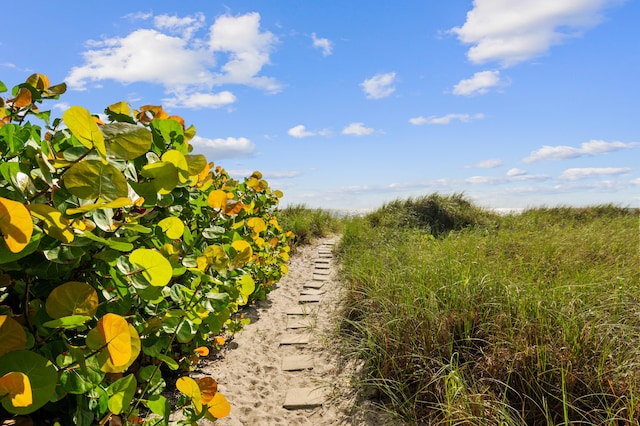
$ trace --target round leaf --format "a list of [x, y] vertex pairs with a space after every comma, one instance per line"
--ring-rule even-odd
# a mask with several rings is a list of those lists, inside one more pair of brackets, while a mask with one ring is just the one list
[[179, 378], [176, 382], [176, 387], [179, 391], [185, 395], [190, 398], [196, 409], [196, 413], [200, 413], [202, 409], [202, 403], [201, 392], [197, 382], [193, 379], [189, 377], [185, 376]]
[[9, 250], [14, 253], [18, 253], [27, 246], [31, 237], [33, 230], [33, 224], [30, 212], [23, 204], [15, 201], [0, 197], [0, 232]]
[[33, 398], [32, 404], [27, 407], [15, 407], [9, 398], [2, 399], [2, 405], [8, 411], [14, 414], [28, 414], [37, 410], [47, 403], [55, 392], [58, 379], [57, 371], [49, 360], [33, 352], [25, 350], [18, 350], [6, 354], [0, 357], [0, 375], [2, 376], [9, 372], [20, 372], [28, 376], [31, 386]]
[[168, 238], [173, 239], [177, 239], [183, 236], [184, 228], [184, 224], [179, 218], [171, 216], [166, 218], [162, 219], [158, 224]]
[[21, 408], [30, 406], [33, 402], [32, 395], [32, 390], [28, 376], [20, 372], [9, 372], [0, 378], [0, 398], [6, 395], [9, 395], [11, 406]]
[[201, 398], [203, 404], [207, 404], [212, 401], [213, 398], [217, 391], [217, 382], [213, 378], [209, 377], [204, 377], [196, 381], [200, 390]]
[[107, 140], [107, 148], [110, 153], [119, 158], [125, 160], [129, 160], [134, 159], [148, 152], [152, 143], [152, 135], [149, 130], [143, 127], [128, 123], [119, 122], [102, 125], [101, 129]]
[[26, 333], [20, 324], [12, 318], [6, 315], [0, 315], [0, 356], [12, 351], [24, 349], [27, 341]]
[[137, 383], [134, 374], [129, 375], [121, 378], [111, 384], [107, 391], [109, 395], [108, 403], [108, 407], [111, 412], [115, 414], [120, 414], [130, 405], [137, 387]]
[[249, 243], [243, 240], [237, 240], [232, 243], [231, 246], [236, 252], [236, 254], [232, 260], [232, 265], [237, 268], [243, 266], [251, 260], [253, 254], [251, 246]]
[[231, 407], [224, 395], [220, 393], [216, 393], [211, 401], [209, 402], [207, 410], [210, 415], [217, 419], [227, 417], [231, 411]]
[[66, 188], [71, 194], [83, 199], [91, 199], [100, 197], [108, 201], [112, 201], [120, 198], [124, 198], [128, 196], [128, 190], [127, 181], [123, 174], [111, 164], [105, 164], [96, 160], [86, 160], [75, 164], [65, 173], [63, 179]]
[[74, 238], [74, 233], [68, 225], [68, 220], [62, 216], [62, 212], [55, 208], [46, 204], [30, 204], [28, 207], [33, 217], [43, 221], [42, 228], [46, 234], [62, 242], [67, 244], [72, 242]]
[[93, 287], [86, 283], [72, 281], [63, 284], [53, 289], [47, 298], [45, 308], [51, 318], [56, 319], [67, 316], [78, 315], [93, 317], [96, 313], [99, 301], [97, 293]]
[[75, 137], [87, 148], [95, 148], [101, 158], [106, 159], [106, 149], [103, 135], [94, 119], [86, 108], [78, 106], [73, 106], [64, 112], [62, 117], [64, 122]]
[[124, 366], [130, 359], [132, 354], [131, 335], [129, 325], [124, 318], [116, 314], [108, 313], [99, 319], [96, 329], [90, 331], [87, 337], [87, 345], [92, 349], [102, 349], [101, 353], [102, 357], [101, 368], [107, 362], [107, 358], [115, 367]]
[[143, 276], [152, 286], [164, 286], [168, 284], [172, 277], [173, 269], [170, 263], [159, 251], [152, 249], [141, 249], [133, 250], [129, 257], [129, 262], [133, 265], [140, 269]]

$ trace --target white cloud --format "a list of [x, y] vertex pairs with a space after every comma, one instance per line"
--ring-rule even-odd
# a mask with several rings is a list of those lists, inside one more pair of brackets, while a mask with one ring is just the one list
[[342, 134], [347, 135], [353, 135], [360, 136], [372, 134], [375, 130], [372, 128], [368, 128], [364, 126], [364, 123], [360, 122], [354, 122], [345, 127], [342, 131]]
[[[162, 85], [174, 106], [199, 108], [206, 107], [216, 108], [235, 100], [235, 96], [226, 90], [215, 94], [213, 87], [228, 84], [240, 84], [259, 88], [269, 92], [280, 91], [280, 84], [273, 78], [259, 75], [263, 67], [269, 63], [270, 54], [278, 40], [272, 33], [260, 30], [260, 16], [257, 12], [238, 16], [223, 15], [216, 18], [207, 35], [200, 38], [193, 37], [205, 24], [204, 14], [183, 17], [164, 15], [155, 16], [152, 21], [154, 28], [140, 28], [123, 37], [106, 38], [99, 41], [86, 42], [88, 48], [83, 54], [84, 64], [71, 69], [65, 80], [71, 89], [84, 90], [89, 82], [98, 83], [104, 80], [112, 80], [125, 84], [142, 82]], [[194, 99], [195, 104], [186, 103], [182, 99]]]
[[298, 125], [293, 127], [288, 130], [288, 134], [293, 137], [298, 138], [302, 138], [314, 136], [329, 136], [330, 133], [329, 130], [325, 129], [318, 131], [308, 131], [304, 125]]
[[222, 67], [224, 74], [215, 76], [216, 84], [228, 83], [244, 84], [261, 88], [274, 93], [280, 91], [280, 84], [273, 78], [257, 76], [261, 69], [270, 62], [270, 54], [278, 40], [274, 34], [268, 31], [260, 32], [260, 15], [256, 12], [238, 16], [225, 15], [218, 17], [210, 29], [209, 48], [214, 52], [227, 52], [230, 58]]
[[508, 170], [506, 174], [507, 177], [514, 177], [527, 175], [527, 172], [523, 170], [517, 168], [513, 168], [509, 170]]
[[501, 80], [500, 71], [496, 70], [492, 71], [485, 71], [477, 72], [469, 79], [462, 80], [452, 88], [455, 95], [470, 96], [487, 93], [490, 88], [504, 86], [508, 84], [508, 81]]
[[466, 114], [448, 114], [444, 116], [430, 116], [425, 118], [421, 116], [409, 119], [409, 123], [416, 125], [421, 125], [425, 124], [432, 125], [447, 125], [454, 121], [458, 121], [466, 123], [473, 120], [482, 119], [485, 117], [484, 114], [479, 113], [474, 115]]
[[592, 156], [623, 149], [630, 149], [640, 145], [640, 143], [636, 142], [624, 143], [619, 141], [609, 142], [598, 140], [593, 140], [582, 143], [580, 147], [564, 146], [550, 146], [546, 145], [539, 149], [530, 153], [530, 155], [522, 160], [525, 164], [544, 160], [560, 160], [574, 158], [582, 156]]
[[303, 138], [313, 136], [315, 135], [315, 133], [310, 131], [307, 131], [304, 125], [298, 125], [288, 130], [288, 134], [293, 137], [298, 138]]
[[164, 105], [167, 107], [186, 108], [198, 109], [203, 108], [219, 108], [234, 103], [236, 99], [235, 95], [227, 90], [219, 93], [175, 93], [173, 98], [166, 98], [162, 100]]
[[190, 142], [194, 147], [207, 150], [207, 157], [215, 161], [226, 158], [243, 157], [249, 156], [254, 152], [255, 148], [254, 144], [249, 139], [242, 137], [239, 138], [229, 137], [225, 139], [221, 138], [212, 139], [201, 137], [196, 135]]
[[489, 169], [498, 167], [502, 165], [503, 164], [501, 160], [496, 158], [492, 158], [490, 159], [484, 160], [470, 166], [466, 166], [466, 168], [474, 168]]
[[573, 168], [567, 169], [561, 174], [560, 179], [571, 180], [587, 179], [587, 178], [604, 176], [609, 175], [618, 175], [628, 173], [633, 169], [629, 168], [616, 168], [608, 167], [606, 168]]
[[182, 17], [166, 15], [158, 15], [153, 18], [153, 22], [155, 27], [161, 30], [165, 30], [177, 34], [186, 39], [190, 39], [195, 32], [204, 26], [205, 22], [205, 16], [201, 13], [197, 13], [193, 16]]
[[462, 43], [473, 45], [466, 54], [470, 61], [477, 64], [496, 61], [505, 66], [510, 66], [541, 55], [552, 46], [563, 42], [568, 38], [581, 35], [585, 30], [598, 24], [601, 20], [601, 12], [606, 6], [620, 3], [620, 0], [474, 0], [473, 9], [468, 12], [464, 26], [451, 28], [450, 32], [454, 33]]
[[395, 90], [394, 82], [396, 78], [396, 72], [388, 72], [390, 73], [377, 74], [369, 79], [364, 80], [360, 85], [361, 85], [368, 99], [377, 99], [384, 98], [392, 94]]
[[330, 40], [326, 38], [318, 38], [315, 32], [312, 34], [313, 46], [321, 49], [323, 54], [323, 56], [328, 56], [332, 54], [332, 50], [333, 48], [332, 44]]

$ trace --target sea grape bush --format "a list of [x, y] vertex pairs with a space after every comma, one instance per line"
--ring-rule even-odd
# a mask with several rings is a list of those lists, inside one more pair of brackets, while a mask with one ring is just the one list
[[[108, 106], [100, 117], [79, 106], [69, 107], [60, 118], [51, 119], [50, 111], [40, 111], [40, 104], [49, 99], [57, 99], [67, 90], [65, 84], [51, 85], [46, 75], [34, 74], [4, 97], [0, 96], [0, 407], [0, 417], [25, 415], [38, 422], [45, 419], [62, 424], [168, 424], [171, 413], [181, 409], [188, 425], [204, 417], [212, 420], [228, 415], [229, 405], [211, 376], [196, 381], [185, 374], [174, 383], [181, 395], [172, 407], [165, 393], [167, 372], [174, 369], [176, 377], [197, 364], [199, 358], [224, 342], [223, 334], [240, 330], [244, 321], [236, 312], [254, 299], [262, 299], [287, 270], [290, 235], [278, 223], [280, 191], [273, 191], [258, 171], [241, 182], [231, 179], [224, 169], [193, 153], [189, 142], [195, 134], [194, 126], [186, 127], [181, 117], [168, 115], [160, 106], [145, 106], [133, 111], [125, 101]], [[9, 89], [0, 81], [0, 94]]]

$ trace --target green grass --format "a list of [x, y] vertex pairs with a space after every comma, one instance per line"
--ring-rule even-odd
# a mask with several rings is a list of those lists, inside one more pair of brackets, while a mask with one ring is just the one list
[[326, 210], [309, 208], [303, 204], [289, 206], [281, 210], [281, 224], [284, 230], [293, 232], [295, 236], [293, 243], [293, 248], [302, 245], [308, 244], [315, 239], [339, 233], [342, 231], [345, 221], [330, 212]]
[[413, 200], [392, 202], [366, 217], [353, 219], [346, 225], [340, 247], [343, 277], [348, 288], [342, 330], [347, 337], [349, 352], [365, 360], [364, 388], [374, 388], [381, 403], [409, 423], [471, 425], [555, 425], [559, 424], [634, 425], [640, 421], [640, 275], [638, 211], [609, 205], [586, 208], [542, 208], [528, 210], [518, 215], [500, 216], [474, 206], [460, 195], [449, 197], [434, 195]]

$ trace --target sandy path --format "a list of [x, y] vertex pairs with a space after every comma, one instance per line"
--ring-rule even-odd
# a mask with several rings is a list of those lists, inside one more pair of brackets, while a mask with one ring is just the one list
[[[286, 330], [291, 317], [286, 313], [289, 309], [300, 305], [298, 301], [304, 285], [312, 280], [319, 252], [338, 238], [326, 238], [301, 248], [292, 258], [289, 265], [289, 272], [269, 295], [267, 301], [260, 302], [248, 310], [247, 315], [253, 322], [236, 334], [222, 354], [223, 358], [205, 362], [199, 371], [203, 374], [210, 375], [218, 381], [219, 391], [225, 395], [232, 405], [232, 411], [229, 417], [219, 420], [214, 424], [222, 426], [255, 425], [315, 425], [366, 425], [387, 424], [371, 418], [367, 404], [356, 404], [356, 393], [352, 386], [353, 365], [342, 365], [336, 340], [337, 323], [341, 286], [337, 279], [335, 258], [330, 260], [329, 279], [321, 288], [325, 291], [314, 315], [307, 316], [311, 325], [307, 330]], [[288, 390], [302, 387], [322, 388], [326, 396], [322, 405], [316, 408], [290, 410], [282, 407]], [[291, 355], [309, 355], [313, 360], [313, 369], [298, 371], [282, 371], [283, 358]], [[292, 346], [279, 345], [282, 337], [294, 333], [302, 334], [306, 331], [310, 334], [309, 344]]]

